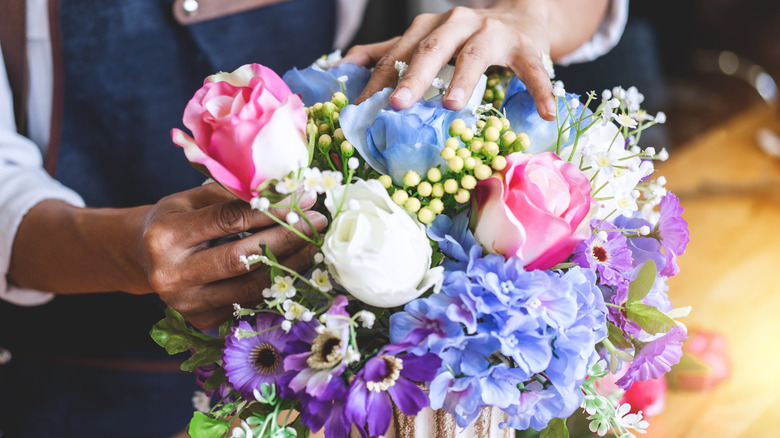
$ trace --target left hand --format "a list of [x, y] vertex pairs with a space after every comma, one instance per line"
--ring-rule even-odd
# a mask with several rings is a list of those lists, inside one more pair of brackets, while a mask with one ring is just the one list
[[548, 9], [545, 2], [524, 1], [502, 2], [488, 9], [475, 9], [456, 7], [444, 14], [422, 14], [416, 17], [411, 26], [402, 36], [380, 43], [353, 47], [344, 57], [344, 61], [370, 66], [375, 65], [374, 73], [357, 102], [364, 100], [383, 88], [396, 85], [398, 76], [394, 61], [399, 60], [409, 63], [408, 70], [390, 98], [391, 106], [399, 110], [408, 108], [421, 98], [440, 69], [455, 56], [455, 73], [443, 99], [444, 106], [453, 110], [462, 109], [468, 101], [481, 76], [490, 65], [507, 66], [525, 83], [536, 103], [540, 116], [551, 121], [556, 114], [550, 79], [541, 56], [551, 50], [548, 36]]

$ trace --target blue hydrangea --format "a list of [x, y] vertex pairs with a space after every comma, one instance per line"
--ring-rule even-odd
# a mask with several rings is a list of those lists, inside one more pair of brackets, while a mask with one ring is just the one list
[[[539, 116], [534, 102], [525, 85], [515, 76], [507, 85], [506, 97], [502, 106], [510, 123], [512, 130], [518, 133], [525, 132], [532, 140], [531, 145], [526, 152], [534, 154], [545, 151], [555, 151], [558, 139], [558, 123], [554, 121], [546, 121]], [[557, 116], [559, 121], [563, 122], [567, 125], [571, 125], [571, 117], [565, 103], [573, 99], [579, 99], [578, 95], [566, 92], [565, 97], [558, 98], [558, 109]], [[574, 118], [579, 118], [585, 109], [585, 119], [593, 112], [580, 104], [573, 112]], [[566, 135], [562, 148], [573, 141], [574, 128], [572, 127]]]
[[393, 90], [387, 87], [358, 105], [349, 105], [340, 111], [339, 121], [345, 137], [373, 169], [381, 173], [390, 175], [396, 184], [402, 186], [403, 175], [411, 169], [422, 176], [432, 167], [446, 164], [439, 155], [448, 136], [449, 125], [457, 118], [463, 119], [468, 127], [475, 124], [475, 117], [469, 110], [453, 111], [443, 108], [440, 95], [428, 101], [422, 100], [406, 110], [398, 111], [391, 109], [389, 105], [389, 96]]
[[319, 102], [326, 102], [331, 100], [333, 94], [342, 90], [339, 78], [346, 77], [346, 95], [350, 103], [354, 102], [358, 97], [367, 84], [370, 77], [370, 70], [365, 67], [346, 62], [324, 70], [314, 64], [304, 69], [300, 70], [296, 68], [287, 71], [283, 76], [283, 80], [290, 88], [293, 93], [299, 94], [305, 105], [311, 106]]

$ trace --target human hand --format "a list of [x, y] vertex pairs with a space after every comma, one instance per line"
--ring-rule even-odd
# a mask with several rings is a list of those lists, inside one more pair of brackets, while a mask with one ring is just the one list
[[[310, 267], [316, 248], [286, 228], [278, 225], [264, 213], [252, 210], [247, 203], [236, 198], [217, 184], [207, 185], [164, 198], [146, 212], [139, 251], [140, 258], [150, 289], [157, 293], [167, 304], [181, 313], [185, 319], [198, 328], [215, 327], [233, 312], [233, 302], [246, 306], [256, 305], [260, 300], [261, 291], [272, 283], [265, 269], [253, 269], [249, 272], [239, 257], [261, 253], [260, 245], [267, 246], [282, 264], [296, 271], [302, 271]], [[319, 231], [326, 226], [326, 217], [314, 211], [306, 211], [307, 218]], [[255, 231], [251, 236], [211, 246], [210, 242], [251, 230]], [[298, 222], [298, 229], [306, 234], [312, 233], [303, 220]], [[287, 212], [272, 212], [282, 219]]]
[[[354, 47], [344, 56], [344, 61], [365, 65], [375, 65], [374, 74], [358, 100], [363, 100], [385, 87], [398, 85], [390, 98], [390, 104], [396, 109], [406, 109], [421, 98], [440, 69], [452, 59], [456, 58], [455, 73], [443, 99], [444, 106], [453, 110], [462, 109], [469, 99], [481, 76], [490, 65], [509, 66], [527, 86], [536, 104], [540, 116], [551, 121], [556, 114], [550, 79], [541, 55], [550, 51], [546, 2], [530, 1], [499, 2], [489, 9], [471, 9], [459, 6], [444, 14], [420, 14], [402, 36], [380, 43]], [[407, 62], [409, 66], [400, 83], [395, 68], [395, 60]]]

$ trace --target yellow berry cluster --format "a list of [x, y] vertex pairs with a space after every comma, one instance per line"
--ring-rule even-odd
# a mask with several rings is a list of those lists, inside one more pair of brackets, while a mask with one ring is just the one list
[[510, 70], [503, 68], [498, 68], [487, 73], [487, 79], [486, 88], [483, 95], [482, 104], [492, 104], [495, 109], [500, 108], [505, 97], [506, 86], [513, 75]]
[[456, 207], [470, 201], [472, 191], [480, 180], [486, 179], [503, 170], [507, 164], [506, 155], [525, 150], [529, 145], [530, 140], [525, 133], [516, 134], [509, 129], [509, 120], [492, 116], [485, 120], [479, 120], [476, 126], [478, 134], [461, 119], [454, 120], [449, 127], [449, 136], [440, 154], [447, 163], [446, 168], [434, 167], [428, 170], [424, 177], [413, 171], [406, 172], [403, 181], [403, 189], [394, 187], [390, 176], [384, 175], [378, 178], [390, 192], [393, 201], [411, 213], [415, 213], [422, 223], [429, 224], [448, 207]]
[[331, 101], [322, 103], [316, 103], [312, 106], [306, 108], [308, 119], [306, 130], [311, 143], [324, 155], [334, 152], [338, 154], [344, 159], [351, 157], [354, 152], [354, 147], [350, 142], [346, 140], [339, 124], [339, 113], [341, 109], [348, 105], [348, 100], [345, 94], [341, 92], [337, 92], [333, 94]]

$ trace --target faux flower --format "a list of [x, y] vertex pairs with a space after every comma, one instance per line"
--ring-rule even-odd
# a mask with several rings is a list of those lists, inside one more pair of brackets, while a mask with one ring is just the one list
[[687, 338], [687, 333], [685, 329], [679, 326], [673, 326], [668, 333], [650, 342], [642, 348], [631, 363], [626, 372], [617, 382], [618, 386], [624, 389], [629, 388], [633, 382], [646, 380], [660, 377], [671, 370], [672, 365], [678, 363], [682, 355], [682, 344]]
[[[347, 299], [342, 295], [338, 295], [334, 300], [331, 307], [325, 315], [326, 321], [324, 325], [314, 321], [310, 324], [298, 323], [293, 326], [293, 333], [300, 341], [304, 342], [311, 347], [302, 352], [292, 352], [284, 360], [284, 368], [294, 374], [288, 385], [289, 389], [295, 393], [304, 391], [310, 396], [316, 398], [327, 397], [326, 389], [335, 376], [340, 376], [346, 367], [350, 336], [349, 315], [346, 311]], [[291, 350], [297, 345], [290, 345]]]
[[392, 201], [383, 185], [378, 180], [360, 181], [335, 189], [327, 194], [325, 204], [334, 218], [324, 238], [322, 250], [328, 269], [335, 281], [357, 299], [369, 305], [388, 308], [402, 305], [419, 296], [432, 287], [441, 279], [443, 267], [430, 268], [432, 251], [423, 225], [407, 212]]
[[667, 260], [661, 275], [672, 276], [680, 272], [676, 262], [677, 257], [685, 252], [686, 247], [689, 240], [689, 232], [687, 226], [687, 222], [681, 217], [683, 210], [678, 199], [673, 193], [668, 193], [661, 199], [660, 206], [660, 216], [658, 224], [658, 229], [663, 247], [665, 251]]
[[[536, 153], [547, 151], [555, 151], [558, 140], [558, 123], [554, 121], [546, 121], [539, 116], [533, 99], [525, 86], [516, 76], [508, 84], [505, 98], [502, 108], [510, 122], [511, 129], [518, 133], [526, 133], [532, 140], [530, 146], [525, 152]], [[569, 126], [572, 121], [567, 108], [564, 102], [579, 99], [576, 94], [567, 93], [558, 99], [557, 116], [559, 122]], [[587, 116], [592, 112], [581, 105], [573, 109], [574, 118], [579, 118], [583, 110], [586, 110], [585, 121], [587, 125]], [[559, 146], [564, 146], [572, 141], [571, 135], [572, 129], [563, 133], [562, 144]]]
[[398, 111], [391, 109], [389, 105], [389, 96], [393, 90], [387, 87], [358, 105], [349, 105], [341, 110], [339, 120], [345, 137], [355, 148], [360, 155], [374, 170], [391, 176], [395, 184], [403, 186], [403, 177], [406, 172], [412, 170], [423, 176], [431, 167], [445, 164], [440, 154], [446, 140], [450, 123], [457, 118], [463, 119], [468, 127], [476, 123], [470, 108], [457, 111], [446, 110], [442, 105], [440, 97], [416, 103], [409, 109]]
[[[633, 269], [631, 252], [628, 246], [626, 237], [619, 231], [610, 231], [603, 233], [607, 237], [603, 241], [600, 233], [592, 233], [588, 239], [579, 243], [575, 249], [572, 261], [582, 267], [592, 269], [598, 272], [601, 284], [617, 287], [627, 281], [626, 274]], [[591, 221], [591, 227], [597, 227], [610, 230], [615, 229], [615, 225], [607, 221], [602, 221], [595, 219]]]
[[188, 103], [184, 112], [183, 123], [191, 131], [192, 137], [179, 129], [172, 129], [173, 142], [183, 148], [186, 156], [196, 167], [205, 168], [212, 177], [240, 198], [248, 201], [255, 197], [264, 182], [281, 178], [307, 164], [308, 160], [308, 150], [304, 135], [307, 118], [302, 102], [272, 70], [258, 64], [247, 64], [230, 73], [219, 73], [206, 78], [203, 85]]
[[356, 100], [368, 82], [371, 72], [367, 68], [350, 63], [343, 63], [324, 69], [316, 63], [302, 70], [295, 68], [288, 71], [283, 75], [283, 79], [293, 92], [299, 94], [304, 103], [309, 106], [319, 103], [330, 101], [334, 93], [343, 91], [340, 80], [344, 80], [347, 98], [351, 102]]
[[278, 315], [267, 313], [258, 313], [254, 325], [244, 320], [240, 321], [238, 325], [232, 329], [232, 335], [226, 337], [226, 342], [223, 351], [223, 359], [226, 376], [229, 382], [241, 393], [244, 398], [252, 399], [254, 390], [259, 389], [262, 383], [275, 384], [277, 378], [284, 373], [284, 349], [289, 337], [287, 333], [279, 328], [284, 318]]
[[549, 152], [533, 155], [514, 153], [507, 157], [507, 166], [500, 177], [495, 176], [479, 182], [474, 192], [477, 209], [477, 216], [474, 237], [486, 251], [520, 258], [526, 269], [548, 269], [567, 258], [578, 243], [588, 237], [588, 215], [593, 201], [590, 182], [576, 166]]
[[428, 382], [434, 378], [441, 362], [439, 358], [430, 353], [420, 356], [408, 353], [397, 355], [381, 352], [366, 362], [362, 369], [357, 373], [350, 387], [348, 400], [345, 408], [348, 418], [359, 427], [366, 425], [370, 436], [380, 436], [386, 433], [393, 415], [392, 402], [406, 415], [413, 416], [430, 404], [425, 392], [414, 382]]
[[659, 414], [664, 410], [666, 398], [667, 386], [666, 377], [662, 376], [661, 377], [644, 381], [635, 381], [624, 393], [620, 401], [621, 404], [626, 403], [630, 405], [632, 413], [642, 412], [644, 418], [648, 418]]
[[709, 390], [731, 376], [731, 358], [726, 338], [721, 333], [693, 330], [683, 346], [683, 356], [678, 364], [674, 366], [668, 376], [670, 385], [674, 388], [687, 390], [700, 391]]

